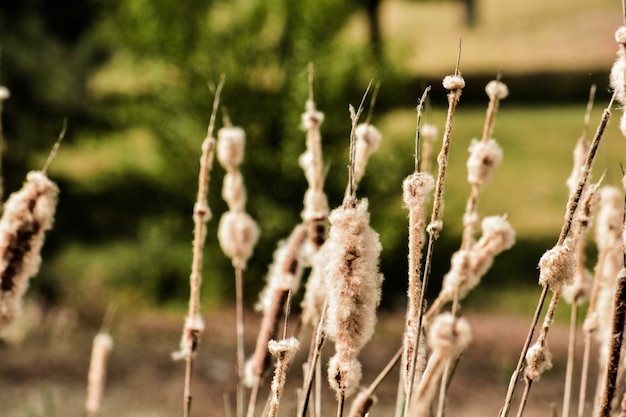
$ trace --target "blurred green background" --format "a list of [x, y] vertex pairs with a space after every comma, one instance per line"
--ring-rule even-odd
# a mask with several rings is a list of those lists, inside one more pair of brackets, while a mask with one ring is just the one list
[[[597, 104], [591, 119], [590, 136], [608, 99], [608, 73], [617, 49], [612, 33], [622, 22], [621, 5], [617, 0], [497, 1], [320, 0], [315, 2], [246, 0], [110, 0], [26, 0], [0, 3], [0, 83], [11, 90], [11, 98], [3, 103], [4, 152], [3, 169], [6, 191], [18, 190], [28, 170], [41, 168], [66, 116], [69, 121], [68, 135], [48, 174], [61, 186], [61, 196], [55, 228], [48, 236], [44, 251], [44, 264], [29, 296], [50, 305], [69, 304], [84, 312], [101, 311], [109, 302], [130, 306], [184, 307], [187, 299], [193, 225], [191, 215], [197, 186], [200, 146], [206, 132], [213, 94], [209, 86], [226, 74], [223, 102], [233, 123], [247, 129], [247, 158], [242, 168], [248, 190], [248, 211], [259, 222], [262, 236], [246, 274], [246, 298], [254, 301], [276, 244], [298, 223], [306, 182], [296, 160], [305, 147], [300, 118], [307, 95], [306, 63], [314, 62], [316, 103], [326, 117], [322, 129], [324, 157], [329, 168], [326, 187], [332, 207], [340, 204], [347, 177], [348, 103], [357, 104], [370, 79], [382, 81], [373, 121], [385, 134], [380, 151], [373, 156], [358, 195], [369, 198], [373, 227], [379, 232], [384, 246], [381, 265], [386, 278], [383, 305], [401, 305], [406, 287], [406, 214], [401, 203], [401, 182], [412, 170], [416, 103], [426, 85], [432, 85], [431, 108], [425, 118], [443, 130], [447, 103], [440, 79], [454, 70], [459, 34], [462, 38], [461, 68], [467, 84], [457, 111], [446, 187], [444, 233], [436, 247], [431, 291], [436, 291], [460, 240], [461, 216], [469, 190], [464, 174], [469, 140], [481, 135], [487, 100], [483, 86], [501, 70], [511, 94], [501, 105], [493, 134], [505, 151], [504, 162], [478, 202], [480, 215], [508, 214], [518, 234], [518, 245], [498, 258], [481, 294], [505, 288], [536, 285], [536, 263], [542, 252], [556, 242], [563, 218], [573, 147], [580, 134], [590, 84], [598, 84]], [[233, 272], [216, 239], [217, 222], [226, 207], [220, 196], [223, 171], [216, 161], [210, 185], [210, 206], [213, 212], [205, 254], [203, 297], [207, 306], [230, 304], [234, 298]], [[626, 150], [623, 136], [618, 132], [617, 112], [603, 139], [595, 170], [596, 175], [607, 169], [607, 182], [619, 184], [619, 163]]]

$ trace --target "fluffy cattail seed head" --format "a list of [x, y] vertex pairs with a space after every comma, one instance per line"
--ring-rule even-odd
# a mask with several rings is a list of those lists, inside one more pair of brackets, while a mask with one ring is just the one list
[[562, 285], [568, 285], [572, 282], [574, 270], [574, 253], [571, 239], [567, 238], [562, 244], [558, 244], [543, 254], [539, 262], [540, 273], [539, 284], [543, 286], [548, 286], [555, 292], [561, 289]]
[[506, 84], [500, 81], [492, 80], [486, 85], [485, 89], [486, 93], [490, 99], [503, 99], [507, 97], [509, 93], [508, 88]]
[[405, 208], [409, 209], [413, 208], [418, 209], [423, 212], [425, 208], [425, 203], [427, 203], [434, 188], [435, 182], [431, 174], [423, 172], [419, 172], [409, 175], [403, 182], [403, 200]]
[[57, 186], [40, 171], [32, 171], [27, 174], [26, 182], [20, 190], [11, 194], [4, 206], [3, 216], [0, 220], [0, 331], [14, 321], [21, 312], [21, 299], [28, 286], [29, 279], [37, 274], [41, 261], [40, 250], [43, 245], [45, 232], [52, 228], [59, 190]]
[[364, 175], [366, 166], [369, 158], [372, 154], [378, 150], [382, 137], [380, 131], [370, 124], [359, 124], [356, 128], [355, 132], [356, 140], [356, 151], [354, 173], [356, 182], [359, 182]]
[[326, 194], [321, 190], [312, 189], [308, 188], [304, 195], [304, 209], [301, 214], [302, 220], [309, 221], [315, 219], [328, 217], [329, 209], [328, 200]]
[[342, 396], [347, 397], [354, 393], [358, 387], [362, 376], [362, 371], [360, 362], [355, 358], [343, 358], [340, 354], [336, 354], [329, 359], [328, 372], [328, 379], [331, 387], [336, 393], [338, 398]]
[[226, 173], [223, 180], [222, 197], [227, 203], [230, 211], [241, 212], [245, 210], [246, 198], [246, 191], [241, 173], [237, 169]]
[[205, 327], [204, 320], [200, 314], [186, 317], [180, 344], [179, 350], [175, 352], [171, 355], [174, 360], [183, 360], [194, 355], [197, 347], [200, 335], [204, 331]]
[[626, 60], [624, 48], [623, 47], [618, 50], [618, 57], [614, 63], [611, 69], [610, 76], [609, 80], [611, 89], [616, 93], [616, 100], [623, 105], [626, 104], [626, 97], [625, 82]]
[[493, 138], [486, 141], [480, 141], [473, 139], [469, 148], [470, 156], [467, 161], [468, 179], [469, 183], [476, 186], [481, 186], [490, 181], [494, 171], [500, 164], [502, 160], [502, 150], [498, 144]]
[[615, 38], [616, 42], [622, 45], [626, 45], [626, 26], [621, 26], [616, 30], [615, 34]]
[[471, 328], [467, 320], [461, 317], [459, 319], [449, 312], [445, 312], [437, 316], [434, 320], [429, 330], [428, 337], [428, 343], [433, 351], [438, 351], [443, 357], [453, 357], [461, 352], [468, 346], [472, 339], [472, 335]]
[[243, 129], [239, 127], [224, 127], [218, 131], [217, 152], [217, 156], [220, 163], [225, 169], [230, 170], [236, 169], [242, 162], [244, 157], [245, 137], [245, 133]]
[[246, 212], [240, 212], [228, 211], [221, 217], [218, 228], [218, 240], [223, 251], [233, 262], [237, 267], [244, 267], [251, 256], [260, 234], [257, 224]]
[[270, 340], [268, 344], [268, 349], [271, 355], [287, 363], [291, 362], [295, 356], [300, 346], [300, 341], [294, 337], [290, 337], [290, 338], [277, 341], [275, 340]]
[[444, 78], [442, 83], [444, 87], [448, 90], [459, 90], [464, 88], [465, 87], [465, 83], [464, 78], [460, 75], [449, 75]]
[[622, 193], [618, 188], [611, 186], [605, 186], [600, 189], [600, 205], [596, 219], [595, 236], [595, 241], [599, 251], [606, 250], [610, 250], [621, 244], [621, 236], [623, 217], [623, 200]]
[[436, 126], [431, 124], [426, 123], [421, 126], [421, 134], [423, 139], [426, 140], [431, 141], [431, 142], [437, 139], [439, 134], [439, 130]]
[[525, 370], [525, 377], [533, 381], [538, 381], [542, 373], [552, 368], [552, 354], [544, 343], [534, 343], [528, 350], [525, 358], [526, 360], [527, 366]]
[[589, 148], [589, 145], [587, 141], [580, 139], [577, 142], [573, 152], [573, 168], [571, 174], [565, 182], [571, 196], [576, 190], [581, 172], [581, 169], [584, 165]]

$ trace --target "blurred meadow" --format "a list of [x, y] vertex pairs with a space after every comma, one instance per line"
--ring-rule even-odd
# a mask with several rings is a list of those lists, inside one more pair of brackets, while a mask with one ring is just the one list
[[[481, 137], [488, 98], [483, 87], [500, 72], [511, 93], [500, 105], [493, 134], [504, 150], [504, 161], [479, 199], [480, 216], [507, 214], [518, 235], [516, 246], [499, 256], [479, 289], [468, 297], [467, 307], [482, 320], [505, 313], [528, 318], [539, 290], [537, 262], [542, 253], [556, 242], [563, 222], [574, 145], [582, 133], [588, 90], [594, 82], [598, 90], [587, 136], [591, 139], [609, 98], [608, 75], [616, 53], [614, 30], [622, 23], [621, 4], [615, 0], [520, 1], [474, 0], [475, 14], [470, 20], [464, 2], [432, 0], [322, 0], [313, 2], [245, 0], [176, 1], [172, 0], [65, 0], [54, 3], [32, 0], [0, 3], [0, 81], [12, 94], [2, 105], [4, 198], [20, 187], [28, 170], [41, 169], [66, 117], [68, 133], [48, 173], [61, 189], [55, 226], [46, 239], [41, 270], [26, 295], [27, 313], [14, 338], [0, 346], [0, 415], [5, 416], [79, 416], [92, 337], [109, 305], [118, 309], [111, 329], [116, 341], [102, 415], [156, 417], [178, 413], [183, 366], [170, 361], [169, 353], [176, 348], [188, 297], [193, 231], [192, 211], [196, 195], [200, 148], [208, 125], [215, 83], [225, 73], [223, 104], [232, 123], [247, 130], [246, 158], [242, 168], [248, 192], [247, 210], [259, 223], [261, 238], [245, 274], [246, 313], [253, 330], [259, 321], [252, 309], [277, 243], [299, 222], [306, 182], [296, 158], [305, 150], [305, 133], [299, 124], [307, 94], [307, 63], [315, 64], [315, 98], [326, 119], [320, 128], [327, 174], [325, 186], [331, 207], [340, 205], [347, 178], [347, 152], [350, 126], [348, 104], [357, 105], [370, 79], [382, 82], [372, 121], [384, 134], [380, 150], [372, 156], [358, 194], [369, 199], [372, 224], [382, 240], [383, 334], [399, 329], [406, 299], [407, 212], [402, 206], [401, 181], [412, 172], [417, 102], [427, 84], [433, 87], [425, 120], [443, 130], [447, 103], [440, 79], [454, 71], [460, 35], [463, 41], [460, 68], [467, 84], [456, 113], [446, 187], [443, 235], [436, 244], [430, 293], [435, 294], [461, 240], [462, 215], [469, 192], [465, 163], [471, 138]], [[217, 244], [217, 223], [226, 206], [220, 195], [224, 170], [215, 162], [209, 189], [210, 220], [205, 253], [202, 297], [207, 326], [199, 358], [198, 391], [225, 386], [233, 395], [234, 289], [232, 266]], [[605, 182], [619, 186], [626, 147], [615, 110], [600, 147], [592, 179], [606, 173]], [[500, 357], [489, 371], [497, 380], [489, 395], [501, 398], [512, 365]], [[197, 411], [221, 406], [221, 391], [197, 396]], [[372, 37], [371, 15], [375, 17], [378, 36]], [[384, 342], [375, 338], [371, 358]], [[559, 310], [560, 324], [570, 314]], [[133, 389], [147, 391], [135, 397]]]

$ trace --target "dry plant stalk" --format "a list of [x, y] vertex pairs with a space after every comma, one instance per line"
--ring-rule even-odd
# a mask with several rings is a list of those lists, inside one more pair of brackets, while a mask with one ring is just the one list
[[175, 360], [186, 360], [183, 400], [183, 417], [189, 417], [191, 410], [191, 386], [193, 359], [198, 347], [201, 333], [204, 329], [204, 322], [200, 313], [200, 290], [202, 279], [202, 268], [203, 250], [206, 238], [206, 224], [211, 217], [211, 212], [208, 205], [208, 186], [213, 163], [215, 140], [213, 136], [214, 124], [224, 80], [222, 76], [216, 90], [212, 111], [206, 137], [202, 143], [197, 197], [193, 212], [194, 225], [193, 253], [190, 278], [190, 291], [188, 315], [186, 317], [180, 344], [180, 350], [172, 355]]
[[[417, 329], [422, 329], [423, 311], [425, 304], [425, 295], [427, 288], [431, 268], [434, 245], [434, 243], [443, 227], [442, 214], [443, 216], [443, 198], [444, 184], [447, 167], [455, 110], [460, 98], [461, 92], [465, 85], [465, 82], [459, 71], [461, 48], [460, 42], [456, 66], [454, 75], [446, 76], [443, 80], [443, 85], [449, 92], [447, 96], [448, 100], [448, 109], [441, 150], [437, 158], [438, 164], [438, 170], [434, 194], [433, 209], [431, 215], [431, 219], [426, 229], [429, 236], [422, 278], [422, 286], [417, 309], [418, 313], [417, 324]], [[414, 381], [415, 365], [410, 366], [411, 375], [409, 375], [404, 414], [407, 414], [412, 394]], [[416, 341], [414, 346], [420, 346], [421, 331], [418, 331], [415, 337]], [[411, 360], [414, 365], [417, 352], [418, 351], [414, 349], [413, 357]]]
[[11, 194], [4, 205], [4, 210], [0, 223], [0, 291], [0, 334], [20, 316], [22, 299], [28, 287], [29, 280], [38, 273], [41, 262], [40, 252], [44, 242], [45, 232], [51, 229], [53, 224], [59, 190], [56, 184], [49, 179], [43, 171], [32, 171], [27, 174], [25, 183], [20, 190]]
[[551, 303], [555, 307], [558, 302], [562, 286], [571, 281], [573, 270], [571, 260], [573, 251], [572, 246], [572, 229], [575, 223], [575, 216], [583, 193], [587, 186], [593, 163], [603, 134], [611, 115], [611, 110], [615, 97], [615, 93], [604, 111], [591, 144], [581, 171], [577, 186], [574, 192], [568, 200], [565, 219], [557, 244], [543, 255], [539, 262], [540, 272], [539, 281], [543, 288], [538, 300], [537, 306], [517, 365], [511, 377], [504, 403], [499, 415], [501, 417], [507, 416], [517, 383], [518, 377], [523, 368], [525, 358], [531, 342], [544, 303], [550, 288], [554, 291]]
[[99, 412], [102, 395], [105, 383], [107, 358], [113, 347], [113, 338], [106, 332], [100, 332], [94, 337], [88, 376], [87, 394], [85, 406], [87, 416], [94, 416]]

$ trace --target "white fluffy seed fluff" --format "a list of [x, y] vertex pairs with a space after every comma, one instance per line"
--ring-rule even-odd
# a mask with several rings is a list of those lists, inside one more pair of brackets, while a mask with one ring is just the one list
[[274, 417], [277, 413], [281, 397], [284, 390], [284, 386], [286, 381], [287, 369], [294, 358], [300, 346], [299, 340], [294, 337], [278, 341], [270, 340], [268, 344], [268, 350], [276, 359], [276, 366], [273, 379], [271, 385], [271, 393], [268, 417]]
[[324, 119], [324, 114], [321, 112], [315, 110], [315, 104], [313, 100], [307, 100], [305, 106], [306, 112], [302, 114], [302, 123], [303, 127], [307, 130], [318, 128]]
[[200, 314], [196, 314], [195, 316], [188, 316], [185, 318], [185, 322], [179, 348], [180, 349], [171, 355], [174, 360], [184, 360], [194, 354], [194, 343], [197, 343], [198, 338], [205, 328], [204, 320]]
[[234, 266], [244, 268], [252, 254], [260, 234], [259, 229], [255, 221], [246, 212], [239, 212], [229, 211], [224, 213], [220, 220], [218, 228], [218, 240], [223, 251], [232, 261]]
[[422, 156], [421, 161], [420, 170], [424, 172], [428, 172], [430, 170], [430, 166], [432, 149], [432, 145], [437, 139], [439, 134], [439, 130], [436, 126], [431, 124], [426, 123], [421, 126], [422, 152]]
[[615, 38], [616, 42], [622, 45], [626, 45], [626, 26], [621, 26], [616, 30], [615, 34]]
[[552, 355], [545, 343], [537, 342], [530, 347], [527, 352], [525, 357], [527, 365], [525, 369], [525, 377], [533, 381], [538, 381], [542, 373], [552, 368]]
[[444, 87], [448, 90], [460, 90], [464, 88], [465, 87], [465, 83], [464, 78], [460, 75], [449, 75], [444, 78], [442, 83]]
[[0, 101], [2, 101], [8, 99], [10, 96], [10, 91], [4, 86], [0, 86]]
[[280, 241], [273, 255], [273, 261], [269, 268], [266, 286], [260, 293], [259, 300], [255, 307], [260, 312], [267, 312], [270, 308], [276, 291], [290, 290], [293, 294], [299, 289], [303, 269], [301, 248], [303, 240], [306, 236], [306, 227], [303, 225], [298, 225], [292, 231], [288, 239]]
[[625, 76], [626, 66], [626, 57], [625, 52], [623, 47], [620, 47], [618, 51], [618, 56], [611, 69], [610, 76], [609, 80], [611, 89], [616, 93], [616, 100], [623, 105], [626, 104]]
[[321, 318], [322, 311], [328, 292], [328, 285], [324, 278], [327, 276], [326, 267], [326, 260], [328, 256], [326, 252], [327, 245], [322, 245], [320, 249], [312, 258], [312, 266], [311, 271], [307, 280], [305, 292], [302, 302], [302, 313], [301, 317], [304, 324], [308, 324], [315, 327]]
[[566, 302], [570, 304], [580, 304], [588, 300], [593, 282], [593, 274], [586, 268], [581, 269], [583, 270], [576, 269], [574, 273], [574, 277], [571, 284], [563, 286], [562, 291], [562, 295]]
[[515, 231], [506, 219], [501, 216], [492, 216], [482, 219], [482, 236], [473, 246], [470, 250], [459, 250], [452, 257], [450, 270], [444, 277], [442, 289], [434, 306], [440, 306], [454, 299], [456, 293], [460, 299], [465, 297], [469, 291], [476, 287], [492, 265], [495, 257], [502, 252], [511, 248], [515, 242]]
[[608, 250], [621, 245], [621, 241], [623, 214], [623, 202], [622, 191], [615, 187], [611, 186], [603, 186], [600, 190], [600, 205], [596, 220], [595, 237], [595, 241], [599, 251]]
[[88, 414], [96, 414], [100, 408], [101, 400], [105, 382], [106, 370], [106, 365], [108, 356], [113, 347], [113, 338], [107, 333], [100, 332], [94, 337], [88, 374], [87, 396], [86, 397], [85, 409]]
[[538, 264], [540, 271], [539, 284], [543, 286], [549, 286], [552, 291], [560, 291], [563, 285], [571, 284], [574, 272], [574, 256], [573, 243], [571, 238], [567, 238], [562, 244], [558, 244], [543, 254]]
[[221, 165], [228, 170], [235, 170], [242, 162], [244, 157], [245, 139], [245, 133], [243, 129], [239, 127], [224, 127], [218, 131], [217, 150], [217, 157]]
[[472, 339], [472, 335], [471, 328], [467, 320], [461, 317], [457, 318], [451, 312], [446, 312], [437, 316], [434, 320], [428, 332], [428, 344], [433, 352], [438, 352], [445, 357], [451, 358], [459, 354], [466, 349]]
[[328, 380], [331, 387], [336, 393], [338, 398], [342, 396], [347, 397], [354, 393], [358, 387], [362, 376], [362, 369], [361, 364], [355, 357], [343, 358], [336, 354], [330, 358], [328, 365]]
[[0, 220], [0, 332], [9, 325], [19, 316], [21, 309], [21, 300], [28, 287], [29, 279], [35, 276], [39, 270], [41, 260], [40, 251], [44, 242], [45, 232], [52, 228], [59, 190], [57, 186], [40, 171], [32, 171], [27, 174], [26, 181], [20, 190], [10, 195], [4, 206], [3, 216]]
[[438, 128], [434, 125], [426, 123], [421, 126], [421, 134], [423, 139], [431, 142], [436, 140], [438, 138], [439, 132]]
[[498, 99], [498, 100], [506, 98], [508, 96], [509, 92], [508, 88], [506, 84], [500, 81], [492, 80], [486, 85], [485, 89], [486, 93], [490, 99]]
[[580, 139], [577, 142], [573, 152], [573, 167], [572, 171], [570, 175], [566, 181], [566, 185], [569, 191], [569, 195], [572, 195], [576, 190], [583, 166], [584, 165], [589, 148], [589, 145], [587, 141]]
[[405, 208], [416, 211], [416, 212], [421, 218], [425, 218], [424, 210], [426, 205], [430, 199], [430, 195], [434, 189], [435, 183], [434, 179], [430, 173], [420, 172], [409, 175], [403, 182], [403, 200]]
[[[325, 250], [327, 267], [325, 281], [329, 283], [328, 306], [325, 330], [328, 337], [335, 342], [336, 353], [330, 363], [328, 377], [330, 382], [335, 388], [338, 395], [348, 395], [358, 386], [358, 380], [352, 377], [358, 374], [348, 369], [355, 365], [356, 355], [373, 335], [376, 321], [376, 309], [379, 303], [383, 278], [378, 269], [379, 256], [382, 248], [377, 233], [369, 226], [368, 202], [364, 198], [354, 206], [340, 207], [332, 211], [329, 217], [331, 226]], [[350, 379], [341, 379], [349, 375]]]
[[324, 218], [328, 216], [329, 210], [328, 200], [326, 194], [321, 190], [317, 190], [308, 188], [304, 195], [304, 208], [301, 214], [302, 219], [305, 221], [310, 221], [314, 219]]
[[246, 198], [246, 190], [244, 184], [243, 177], [237, 169], [226, 173], [223, 180], [222, 197], [227, 203], [230, 210], [237, 212], [242, 212], [245, 210]]
[[355, 132], [356, 140], [356, 150], [354, 171], [355, 181], [358, 183], [363, 177], [369, 157], [378, 150], [382, 139], [382, 135], [379, 130], [370, 124], [359, 124], [356, 128]]
[[494, 171], [501, 163], [503, 155], [502, 150], [498, 144], [493, 138], [486, 141], [480, 141], [475, 139], [472, 140], [469, 148], [470, 156], [467, 161], [468, 179], [469, 183], [476, 186], [482, 186], [490, 181]]

